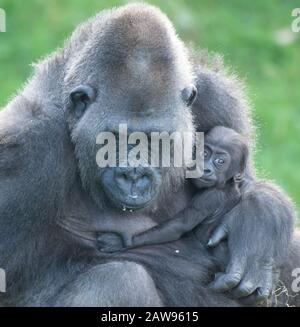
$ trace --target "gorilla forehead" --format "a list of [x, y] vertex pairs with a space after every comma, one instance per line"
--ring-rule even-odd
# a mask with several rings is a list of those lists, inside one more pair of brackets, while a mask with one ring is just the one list
[[205, 143], [220, 149], [222, 149], [226, 150], [232, 154], [240, 154], [240, 152], [244, 149], [247, 144], [247, 142], [245, 138], [241, 135], [232, 129], [226, 127], [220, 126], [216, 126], [207, 133], [205, 137]]
[[[123, 86], [126, 79], [126, 85], [132, 88], [138, 85], [145, 88], [156, 85], [156, 91], [162, 87], [166, 90], [173, 88], [183, 88], [193, 80], [192, 70], [186, 54], [187, 52], [183, 44], [177, 37], [173, 27], [167, 17], [154, 7], [140, 4], [133, 4], [96, 17], [89, 24], [89, 28], [83, 25], [81, 34], [90, 33], [89, 37], [82, 43], [82, 47], [74, 58], [70, 60], [66, 80], [74, 83], [87, 81], [101, 83], [111, 87], [112, 83], [116, 87]], [[71, 39], [71, 43], [76, 45], [83, 40]]]

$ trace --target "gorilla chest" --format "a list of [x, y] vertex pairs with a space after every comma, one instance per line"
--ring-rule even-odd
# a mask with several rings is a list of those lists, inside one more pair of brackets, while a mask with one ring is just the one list
[[132, 245], [132, 236], [147, 230], [157, 225], [155, 221], [148, 216], [137, 212], [132, 212], [112, 211], [82, 210], [82, 208], [78, 208], [76, 213], [72, 210], [64, 215], [59, 224], [66, 230], [89, 245], [94, 247], [98, 234], [105, 232], [111, 232], [119, 234], [123, 239], [126, 246]]

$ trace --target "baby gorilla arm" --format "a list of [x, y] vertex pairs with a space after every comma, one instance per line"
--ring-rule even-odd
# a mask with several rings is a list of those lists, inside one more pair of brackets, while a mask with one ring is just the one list
[[179, 213], [173, 218], [166, 221], [160, 225], [156, 226], [149, 230], [140, 234], [133, 236], [133, 241], [132, 239], [133, 246], [138, 246], [156, 244], [164, 243], [174, 241], [180, 239], [182, 235], [191, 230], [199, 224], [206, 218], [211, 214], [208, 210], [204, 210], [200, 213], [195, 207], [188, 207]]
[[133, 245], [138, 246], [156, 244], [169, 242], [178, 240], [186, 233], [193, 229], [207, 218], [213, 216], [218, 210], [227, 200], [228, 195], [224, 189], [217, 189], [209, 189], [195, 195], [190, 206], [181, 211], [171, 219], [168, 220], [163, 223], [133, 237]]
[[[210, 213], [207, 209], [200, 212], [194, 207], [188, 207], [179, 213], [173, 218], [168, 220], [163, 223], [148, 230], [142, 233], [135, 235], [132, 239], [132, 243], [133, 247], [145, 245], [158, 244], [165, 243], [178, 240], [185, 233], [191, 230], [196, 226], [202, 222]], [[122, 236], [116, 233], [102, 233], [98, 235], [98, 247], [101, 252], [114, 252], [120, 250], [125, 247], [123, 241]]]
[[[239, 190], [233, 185], [221, 189], [211, 188], [195, 195], [190, 206], [181, 211], [173, 218], [168, 220], [163, 223], [133, 237], [132, 244], [134, 247], [146, 245], [166, 243], [178, 240], [186, 233], [193, 229], [207, 218], [214, 218], [217, 216], [223, 215], [233, 207], [239, 199], [240, 195]], [[102, 252], [113, 252], [121, 249], [125, 246], [120, 236], [114, 233], [103, 233], [98, 236], [98, 243], [99, 247]]]

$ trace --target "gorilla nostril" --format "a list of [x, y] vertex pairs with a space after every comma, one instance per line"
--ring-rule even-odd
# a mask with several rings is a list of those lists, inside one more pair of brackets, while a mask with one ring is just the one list
[[204, 175], [208, 175], [211, 174], [211, 170], [209, 169], [204, 169]]
[[118, 173], [115, 175], [115, 179], [116, 183], [121, 190], [125, 190], [129, 188], [132, 181], [126, 173], [122, 172], [120, 173]]
[[151, 185], [151, 178], [150, 180], [149, 176], [145, 175], [141, 177], [136, 181], [136, 186], [139, 191], [144, 191], [148, 189]]
[[128, 196], [132, 198], [136, 197], [141, 196], [151, 190], [152, 184], [154, 179], [153, 172], [149, 169], [141, 167], [136, 168], [129, 168], [125, 170], [120, 168], [115, 170], [115, 183], [119, 190]]

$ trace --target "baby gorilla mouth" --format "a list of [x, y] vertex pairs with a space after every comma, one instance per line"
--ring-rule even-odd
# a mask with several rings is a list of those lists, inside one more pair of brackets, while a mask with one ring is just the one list
[[161, 183], [161, 176], [158, 171], [150, 167], [140, 167], [125, 167], [105, 168], [101, 175], [101, 178], [105, 193], [115, 205], [119, 207], [124, 211], [128, 210], [133, 211], [147, 207], [156, 197], [159, 191]]

